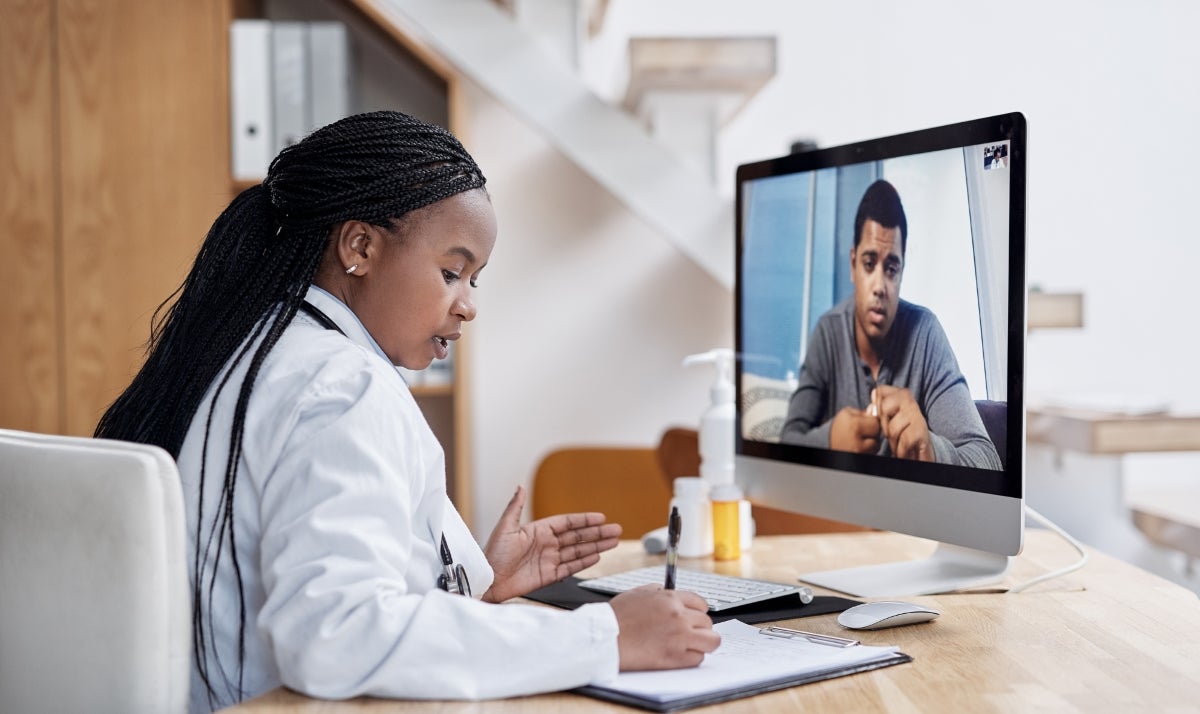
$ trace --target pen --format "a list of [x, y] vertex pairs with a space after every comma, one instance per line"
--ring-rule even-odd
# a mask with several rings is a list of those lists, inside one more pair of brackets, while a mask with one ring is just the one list
[[670, 590], [675, 589], [676, 577], [677, 546], [680, 538], [681, 520], [677, 507], [672, 506], [668, 526], [668, 546], [667, 550], [664, 588]]
[[759, 633], [765, 635], [784, 638], [801, 638], [817, 644], [822, 644], [837, 647], [851, 647], [859, 644], [858, 640], [843, 638], [776, 626], [760, 628]]

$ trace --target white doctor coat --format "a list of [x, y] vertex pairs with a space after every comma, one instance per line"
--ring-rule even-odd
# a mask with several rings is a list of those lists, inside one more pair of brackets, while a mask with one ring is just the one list
[[[338, 699], [361, 695], [413, 699], [472, 699], [504, 697], [564, 689], [612, 678], [618, 671], [616, 616], [607, 604], [588, 605], [570, 612], [530, 605], [492, 605], [437, 589], [436, 578], [443, 571], [438, 546], [443, 533], [455, 560], [466, 568], [475, 598], [491, 587], [493, 571], [445, 492], [444, 454], [406, 385], [354, 314], [331, 294], [313, 286], [306, 298], [345, 332], [326, 329], [301, 311], [264, 361], [249, 402], [233, 508], [233, 523], [245, 597], [246, 629], [243, 693], [248, 698], [282, 685], [316, 697]], [[197, 503], [202, 499], [201, 562], [206, 546], [215, 553], [220, 532], [208, 544], [212, 520], [219, 507], [233, 410], [252, 350], [216, 402], [206, 448], [205, 428], [215, 387], [211, 389], [195, 415], [178, 460], [186, 504], [190, 549], [196, 548]], [[237, 686], [238, 594], [232, 562], [225, 552], [212, 595], [212, 635], [225, 676]], [[236, 701], [207, 642], [209, 675], [221, 706]], [[191, 711], [209, 712], [208, 694], [193, 661]], [[207, 448], [204, 477], [201, 489], [202, 451]], [[205, 568], [204, 588], [208, 587], [211, 565]]]

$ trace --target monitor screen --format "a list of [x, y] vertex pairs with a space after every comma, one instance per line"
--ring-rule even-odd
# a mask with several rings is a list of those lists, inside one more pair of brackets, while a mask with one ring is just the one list
[[[1024, 226], [1025, 124], [1021, 114], [1010, 114], [743, 165], [737, 171], [736, 307], [738, 470], [750, 480], [748, 493], [755, 492], [756, 463], [797, 467], [774, 474], [803, 481], [814, 473], [868, 476], [845, 483], [859, 493], [816, 497], [794, 488], [782, 508], [955, 542], [934, 524], [906, 529], [904, 513], [885, 513], [897, 492], [917, 498], [946, 489], [1021, 500], [1023, 480], [1023, 371], [1025, 324]], [[890, 495], [869, 508], [844, 512], [828, 505], [877, 488]], [[897, 491], [898, 484], [925, 485], [936, 490]]]

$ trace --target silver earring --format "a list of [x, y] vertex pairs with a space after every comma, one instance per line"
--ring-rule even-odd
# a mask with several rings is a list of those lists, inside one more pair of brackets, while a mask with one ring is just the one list
[[359, 266], [358, 264], [354, 264], [345, 271], [346, 274], [352, 274], [357, 270]]

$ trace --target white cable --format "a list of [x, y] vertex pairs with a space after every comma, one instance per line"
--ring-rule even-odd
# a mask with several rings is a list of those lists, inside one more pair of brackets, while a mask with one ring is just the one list
[[1025, 503], [1024, 507], [1027, 514], [1042, 525], [1056, 533], [1071, 544], [1080, 553], [1080, 560], [1064, 568], [1036, 577], [1009, 589], [1006, 594], [1013, 594], [1018, 593], [1036, 584], [1067, 574], [1083, 567], [1088, 561], [1088, 555], [1082, 544], [1065, 531]]

